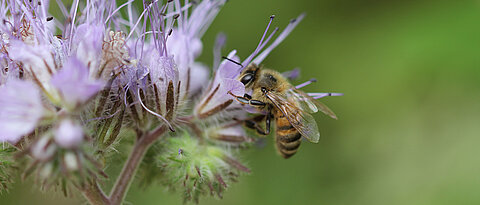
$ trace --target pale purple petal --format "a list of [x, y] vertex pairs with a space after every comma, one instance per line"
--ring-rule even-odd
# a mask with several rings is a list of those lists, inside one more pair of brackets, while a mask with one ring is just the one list
[[148, 67], [149, 71], [152, 75], [152, 76], [155, 80], [151, 79], [154, 81], [160, 78], [172, 80], [175, 79], [178, 73], [177, 67], [175, 63], [173, 58], [169, 57], [162, 56], [157, 52], [153, 52], [153, 56]]
[[168, 38], [167, 45], [168, 53], [174, 56], [174, 58], [180, 68], [185, 69], [189, 64], [193, 63], [196, 58], [201, 54], [203, 46], [201, 40], [198, 38], [190, 36], [187, 34], [180, 31], [182, 30], [173, 30], [172, 35]]
[[195, 35], [197, 37], [201, 38], [217, 15], [221, 7], [225, 2], [225, 0], [217, 0], [213, 1], [209, 0], [205, 0], [198, 4], [191, 14], [186, 26], [188, 28], [188, 32]]
[[[99, 67], [99, 63], [101, 59], [100, 57], [102, 54], [102, 47], [104, 39], [104, 30], [102, 26], [85, 24], [83, 24], [78, 26], [75, 33], [73, 49], [76, 50], [76, 55], [78, 59], [84, 63], [84, 65], [89, 65], [89, 68], [93, 68], [95, 69]], [[98, 72], [92, 72], [91, 70], [91, 74], [95, 74]]]
[[221, 129], [216, 132], [219, 134], [225, 135], [238, 136], [246, 136], [246, 133], [242, 124], [240, 124], [236, 126], [231, 126]]
[[148, 66], [148, 70], [151, 76], [152, 82], [156, 84], [161, 92], [165, 91], [170, 81], [174, 82], [175, 87], [178, 80], [178, 70], [176, 65], [172, 57], [160, 56], [159, 52], [155, 50], [152, 55], [151, 59]]
[[[233, 79], [223, 78], [219, 84], [214, 85], [214, 88], [205, 96], [209, 96], [218, 85], [219, 89], [214, 94], [210, 101], [207, 103], [202, 111], [203, 112], [207, 111], [213, 108], [222, 104], [228, 100], [233, 99], [233, 96], [230, 95], [229, 92], [233, 93], [234, 95], [238, 95], [242, 96], [245, 92], [245, 87], [240, 81]], [[205, 98], [204, 100], [201, 102], [205, 102]]]
[[214, 58], [213, 65], [213, 69], [216, 70], [217, 70], [220, 64], [221, 60], [221, 53], [226, 43], [227, 39], [226, 35], [223, 33], [219, 33], [216, 38], [214, 47], [213, 52]]
[[[226, 78], [233, 79], [237, 77], [240, 73], [239, 67], [240, 69], [241, 67], [241, 66], [232, 62], [233, 61], [225, 60], [220, 64], [218, 71], [217, 70], [218, 76], [218, 77], [222, 78]], [[234, 55], [232, 56], [231, 54], [226, 57], [234, 61], [238, 62], [240, 59], [238, 56]]]
[[45, 113], [45, 109], [42, 104], [40, 93], [37, 87], [30, 82], [11, 79], [6, 85], [0, 87], [0, 141], [5, 142], [16, 143], [23, 136], [28, 134], [33, 131], [39, 121]]
[[75, 57], [70, 57], [67, 61], [62, 69], [55, 75], [53, 77], [51, 81], [52, 84], [58, 91], [63, 100], [69, 108], [74, 108], [79, 105], [84, 103], [101, 90], [103, 86], [102, 82], [89, 79], [89, 75], [88, 70], [84, 64]]
[[54, 135], [55, 142], [61, 147], [66, 148], [73, 148], [77, 147], [83, 142], [84, 136], [83, 128], [77, 123], [76, 123], [70, 119], [65, 119], [61, 121], [59, 125], [56, 129]]
[[[186, 89], [188, 78], [188, 71], [190, 68], [190, 76], [193, 76], [193, 80], [190, 80], [190, 91], [197, 90], [202, 85], [204, 78], [208, 78], [208, 69], [204, 69], [205, 65], [200, 67], [200, 63], [195, 63], [195, 59], [201, 54], [202, 48], [202, 44], [199, 38], [189, 36], [184, 33], [179, 32], [182, 30], [175, 30], [168, 40], [167, 45], [168, 53], [173, 55], [175, 63], [176, 63], [178, 68], [179, 79], [182, 83], [181, 86], [182, 91]], [[200, 76], [196, 76], [196, 74], [200, 74]], [[198, 69], [195, 67], [199, 67]]]
[[[234, 79], [240, 74], [240, 70], [238, 69], [240, 66], [228, 60], [223, 60], [220, 64], [213, 81], [213, 84], [218, 84], [225, 78]], [[239, 58], [236, 54], [236, 50], [232, 50], [227, 56], [227, 58], [238, 62]]]
[[[202, 64], [198, 63], [194, 63], [191, 68], [190, 79], [189, 94], [193, 94], [199, 91], [204, 86], [208, 84], [209, 76], [209, 71], [208, 67]], [[180, 76], [182, 80], [182, 83], [186, 83], [188, 79], [187, 78], [188, 76], [182, 78], [183, 75], [186, 75], [182, 73]]]
[[51, 138], [47, 136], [43, 136], [34, 144], [33, 144], [30, 150], [31, 153], [34, 158], [41, 161], [46, 161], [51, 158], [56, 151], [56, 145], [52, 143], [49, 143], [51, 139]]
[[[211, 90], [207, 91], [205, 97], [201, 100], [202, 104], [207, 103], [202, 110], [196, 110], [197, 113], [205, 112], [220, 105], [233, 98], [234, 97], [228, 93], [230, 92], [235, 95], [243, 96], [245, 92], [245, 86], [241, 82], [236, 79], [239, 74], [240, 69], [238, 69], [240, 66], [228, 60], [223, 60], [218, 69], [214, 79], [211, 83]], [[237, 62], [239, 59], [234, 50], [226, 57]], [[213, 95], [210, 101], [206, 102], [208, 96], [210, 96], [213, 92]], [[216, 88], [218, 90], [215, 92]]]
[[49, 46], [43, 45], [31, 46], [24, 43], [20, 41], [11, 41], [10, 46], [8, 52], [9, 56], [12, 60], [17, 61], [23, 64], [24, 69], [30, 78], [33, 78], [33, 74], [48, 92], [51, 91], [51, 87], [49, 83], [53, 73], [55, 72], [55, 65], [53, 57], [52, 51]]

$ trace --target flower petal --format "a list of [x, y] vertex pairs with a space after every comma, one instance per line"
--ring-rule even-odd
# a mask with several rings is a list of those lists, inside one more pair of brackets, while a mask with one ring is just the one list
[[[191, 68], [190, 79], [189, 93], [192, 94], [199, 91], [205, 85], [207, 85], [209, 78], [209, 72], [208, 67], [200, 63], [194, 63]], [[183, 77], [182, 73], [181, 75], [180, 73], [181, 80], [182, 78], [182, 83], [188, 81], [187, 76]]]
[[58, 127], [55, 131], [54, 137], [55, 141], [60, 147], [67, 148], [74, 148], [79, 146], [83, 141], [84, 137], [84, 133], [82, 128], [83, 127], [69, 119], [65, 119], [60, 122], [60, 124]]
[[15, 143], [19, 141], [21, 137], [33, 131], [39, 121], [45, 113], [45, 109], [42, 104], [40, 93], [37, 87], [30, 82], [11, 79], [7, 84], [0, 88], [0, 112], [0, 142], [5, 142]]
[[90, 80], [89, 77], [88, 70], [84, 64], [75, 57], [70, 57], [67, 61], [62, 69], [55, 75], [53, 77], [51, 81], [52, 85], [58, 90], [63, 100], [67, 107], [71, 109], [80, 104], [84, 103], [99, 91], [102, 89], [103, 83], [99, 81]]
[[48, 46], [44, 45], [31, 46], [24, 43], [20, 41], [11, 41], [8, 52], [11, 59], [22, 63], [24, 69], [29, 77], [33, 79], [35, 76], [48, 93], [52, 89], [49, 83], [53, 73], [55, 72], [55, 65], [53, 57], [52, 50]]
[[[76, 55], [80, 61], [82, 61], [85, 65], [89, 65], [89, 68], [94, 69], [98, 69], [101, 58], [98, 57], [102, 55], [102, 46], [104, 38], [104, 30], [101, 26], [84, 24], [78, 26], [75, 35], [74, 40], [75, 44], [73, 46], [76, 51]], [[89, 75], [97, 75], [98, 70], [91, 70]]]

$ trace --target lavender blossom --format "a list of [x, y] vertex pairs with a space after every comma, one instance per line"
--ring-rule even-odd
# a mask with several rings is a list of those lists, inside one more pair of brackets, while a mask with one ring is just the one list
[[83, 129], [79, 124], [75, 122], [70, 119], [63, 119], [58, 126], [55, 131], [54, 138], [56, 143], [60, 146], [66, 148], [75, 148], [79, 146], [82, 142], [84, 138], [84, 134]]
[[55, 74], [52, 78], [51, 83], [53, 87], [57, 90], [61, 98], [64, 105], [67, 109], [73, 109], [79, 105], [81, 105], [85, 103], [99, 91], [102, 90], [103, 82], [93, 79], [89, 79], [89, 75], [87, 67], [80, 61], [74, 57], [70, 57], [65, 63], [62, 69]]

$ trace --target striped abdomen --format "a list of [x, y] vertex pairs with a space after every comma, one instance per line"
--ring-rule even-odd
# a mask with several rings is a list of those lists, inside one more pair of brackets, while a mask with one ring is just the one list
[[284, 158], [288, 158], [294, 155], [297, 151], [300, 145], [301, 141], [301, 135], [290, 123], [287, 119], [281, 112], [276, 115], [276, 135], [275, 140], [278, 153]]

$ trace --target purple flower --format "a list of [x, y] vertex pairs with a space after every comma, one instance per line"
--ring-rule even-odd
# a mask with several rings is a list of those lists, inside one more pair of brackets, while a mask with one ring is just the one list
[[[207, 83], [208, 79], [208, 70], [203, 64], [195, 63], [195, 59], [201, 54], [203, 46], [201, 40], [200, 40], [220, 10], [221, 6], [226, 2], [223, 0], [218, 0], [216, 1], [201, 1], [193, 10], [189, 18], [188, 12], [181, 12], [180, 0], [175, 2], [176, 11], [173, 13], [179, 16], [177, 16], [178, 27], [172, 29], [172, 35], [168, 37], [167, 48], [169, 54], [173, 55], [179, 71], [179, 77], [180, 81], [185, 82], [189, 81], [189, 76], [193, 76], [195, 78], [190, 85], [188, 93], [192, 93], [200, 90], [201, 86]], [[182, 87], [186, 86], [186, 83], [182, 86]]]
[[13, 144], [19, 141], [23, 136], [32, 132], [39, 122], [42, 117], [46, 115], [46, 110], [42, 104], [40, 93], [36, 86], [31, 83], [31, 82], [12, 79], [0, 88], [0, 142], [8, 142]]
[[72, 46], [77, 58], [85, 65], [87, 65], [90, 71], [90, 78], [98, 78], [97, 75], [102, 71], [99, 71], [100, 67], [100, 63], [103, 59], [99, 57], [102, 55], [102, 47], [104, 39], [104, 29], [102, 26], [96, 25], [82, 24], [77, 27], [74, 38], [73, 42], [75, 42]]
[[103, 88], [103, 84], [101, 81], [90, 79], [87, 67], [80, 61], [74, 57], [70, 57], [59, 72], [53, 76], [51, 82], [53, 86], [57, 89], [65, 106], [69, 109], [75, 109], [76, 107], [85, 103], [99, 91]]
[[[227, 93], [230, 92], [236, 95], [243, 95], [245, 92], [245, 88], [243, 84], [235, 78], [239, 73], [238, 71], [239, 65], [225, 59], [220, 65], [215, 76], [213, 80], [210, 84], [210, 90], [208, 90], [205, 96], [196, 107], [196, 113], [198, 117], [203, 118], [210, 116], [224, 109], [230, 105], [233, 101], [232, 97]], [[239, 59], [235, 55], [237, 51], [233, 51], [226, 57], [233, 60]]]
[[57, 151], [57, 147], [55, 144], [51, 143], [51, 138], [47, 136], [42, 136], [39, 140], [34, 143], [31, 148], [30, 151], [32, 155], [36, 160], [43, 161], [47, 161], [52, 158], [52, 157], [55, 153]]
[[42, 87], [43, 91], [55, 98], [54, 93], [50, 84], [51, 76], [56, 72], [56, 68], [55, 64], [54, 57], [51, 47], [47, 45], [28, 45], [23, 42], [14, 40], [9, 43], [8, 52], [10, 59], [17, 62], [22, 63], [27, 78], [38, 83]]
[[56, 129], [54, 135], [55, 142], [61, 147], [66, 148], [75, 148], [79, 146], [83, 141], [84, 135], [82, 126], [70, 119], [65, 119], [60, 122], [60, 123]]

